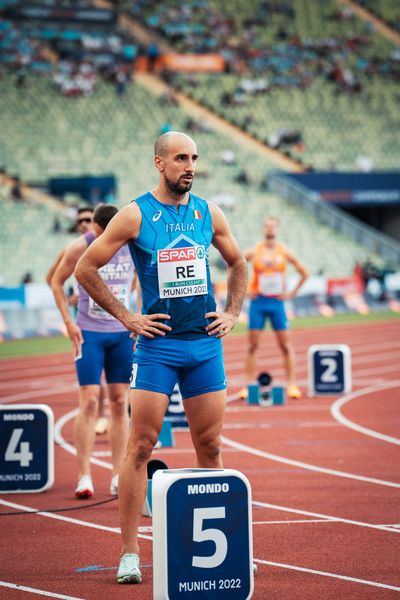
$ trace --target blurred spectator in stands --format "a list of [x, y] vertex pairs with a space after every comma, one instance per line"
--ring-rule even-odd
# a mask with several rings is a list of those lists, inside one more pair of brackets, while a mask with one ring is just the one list
[[109, 189], [104, 198], [104, 203], [107, 204], [118, 204], [118, 201], [115, 189]]
[[152, 42], [153, 43], [149, 44], [146, 51], [149, 62], [149, 70], [150, 72], [154, 70], [156, 62], [160, 55], [160, 50], [157, 44], [158, 43]]
[[371, 278], [379, 278], [380, 274], [380, 272], [379, 268], [375, 265], [370, 257], [369, 256], [363, 264], [362, 262], [361, 269], [361, 274], [365, 284], [366, 285]]
[[22, 278], [21, 280], [21, 284], [24, 285], [28, 284], [33, 282], [33, 277], [31, 272], [26, 272]]
[[202, 119], [197, 120], [190, 117], [186, 120], [185, 130], [194, 133], [212, 133], [212, 128], [210, 124], [205, 120], [200, 120]]
[[22, 190], [19, 178], [17, 177], [15, 180], [10, 192], [11, 198], [12, 200], [16, 202], [20, 202], [25, 200]]
[[102, 197], [100, 188], [96, 187], [92, 187], [90, 190], [90, 203], [92, 206], [96, 206], [98, 204], [102, 201]]
[[235, 179], [239, 184], [244, 185], [250, 185], [250, 178], [246, 170], [245, 169], [241, 169], [243, 170], [240, 170]]
[[159, 135], [161, 135], [168, 132], [173, 130], [173, 127], [171, 123], [167, 122], [166, 122], [160, 126], [159, 131]]
[[126, 90], [126, 86], [128, 82], [128, 76], [125, 70], [121, 68], [119, 68], [115, 76], [115, 85], [116, 95], [121, 98], [125, 95]]
[[359, 170], [360, 171], [366, 173], [371, 172], [373, 169], [373, 159], [369, 156], [365, 154], [362, 154], [357, 157], [356, 161], [356, 165]]
[[165, 105], [178, 106], [179, 102], [176, 93], [172, 87], [168, 87], [164, 93], [159, 97], [160, 104]]
[[275, 149], [279, 149], [285, 145], [297, 145], [302, 144], [302, 136], [301, 131], [295, 130], [289, 130], [285, 128], [280, 128], [267, 137], [267, 142], [269, 146]]
[[221, 193], [211, 197], [210, 200], [216, 204], [221, 208], [224, 210], [233, 210], [235, 206], [235, 198], [231, 193], [225, 192], [226, 193]]
[[53, 220], [52, 228], [52, 232], [53, 234], [57, 234], [61, 232], [62, 229], [60, 220], [59, 220], [58, 216], [55, 216]]
[[221, 156], [221, 160], [227, 165], [231, 166], [236, 164], [236, 157], [235, 152], [231, 149], [226, 149], [222, 151]]

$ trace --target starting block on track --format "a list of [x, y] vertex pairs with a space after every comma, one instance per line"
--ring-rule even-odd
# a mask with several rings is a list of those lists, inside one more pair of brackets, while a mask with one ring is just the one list
[[175, 446], [175, 442], [172, 427], [172, 423], [168, 420], [164, 419], [161, 431], [160, 432], [156, 448], [165, 447], [171, 447]]
[[251, 489], [247, 478], [238, 471], [230, 469], [177, 469], [165, 470], [159, 469], [154, 474], [152, 484], [153, 520], [153, 600], [182, 600], [197, 592], [199, 597], [209, 600], [233, 598], [243, 600], [251, 598], [254, 588], [251, 503]]
[[147, 469], [148, 482], [147, 493], [146, 499], [142, 511], [142, 516], [152, 517], [152, 479], [155, 472], [160, 469], [166, 469], [168, 468], [167, 464], [160, 460], [156, 459], [153, 459], [148, 462]]
[[40, 492], [50, 488], [54, 481], [54, 414], [49, 406], [42, 404], [0, 405], [0, 493], [11, 493]]
[[166, 412], [165, 419], [171, 422], [172, 426], [172, 429], [188, 430], [189, 428], [183, 404], [182, 396], [178, 384], [176, 384], [172, 393], [169, 399], [169, 404]]
[[251, 405], [271, 406], [284, 405], [286, 398], [285, 389], [280, 386], [271, 386], [272, 378], [270, 374], [265, 372], [259, 374], [258, 378], [256, 383], [248, 385], [248, 390], [247, 403]]
[[322, 395], [336, 395], [350, 392], [352, 388], [351, 369], [351, 354], [350, 349], [347, 345], [341, 344], [328, 344], [324, 345], [312, 345], [308, 351], [308, 393], [310, 397]]

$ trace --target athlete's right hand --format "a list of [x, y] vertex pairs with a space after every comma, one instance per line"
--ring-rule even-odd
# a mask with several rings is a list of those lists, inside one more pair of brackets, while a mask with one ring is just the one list
[[138, 313], [130, 314], [130, 318], [124, 320], [123, 324], [130, 332], [150, 338], [154, 338], [156, 336], [165, 336], [166, 332], [171, 331], [171, 327], [158, 321], [170, 319], [170, 315], [159, 313], [146, 315]]
[[75, 359], [81, 355], [81, 348], [83, 343], [83, 339], [81, 330], [78, 325], [72, 321], [69, 321], [65, 323], [67, 331], [68, 336], [72, 342], [74, 353]]

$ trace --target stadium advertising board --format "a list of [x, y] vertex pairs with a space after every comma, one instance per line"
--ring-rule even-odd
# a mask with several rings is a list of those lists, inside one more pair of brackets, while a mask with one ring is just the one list
[[217, 54], [183, 54], [169, 53], [163, 55], [156, 60], [156, 70], [160, 71], [165, 69], [177, 72], [220, 72], [224, 70], [225, 64], [223, 57]]
[[377, 206], [400, 205], [400, 171], [381, 172], [363, 173], [330, 172], [318, 173], [290, 173], [286, 177], [294, 180], [310, 190], [319, 193], [322, 199], [338, 205]]

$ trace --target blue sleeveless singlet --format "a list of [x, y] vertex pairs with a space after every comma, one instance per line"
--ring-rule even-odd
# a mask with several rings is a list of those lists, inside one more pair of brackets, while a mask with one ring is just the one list
[[129, 247], [138, 275], [141, 287], [144, 314], [164, 313], [170, 315], [171, 319], [165, 322], [173, 329], [165, 337], [189, 340], [209, 336], [205, 328], [211, 320], [205, 319], [205, 314], [216, 309], [209, 268], [208, 251], [213, 235], [211, 215], [206, 201], [191, 194], [187, 205], [180, 205], [178, 212], [175, 206], [161, 203], [149, 192], [133, 200], [137, 203], [142, 215], [141, 231], [137, 239], [129, 242]]

